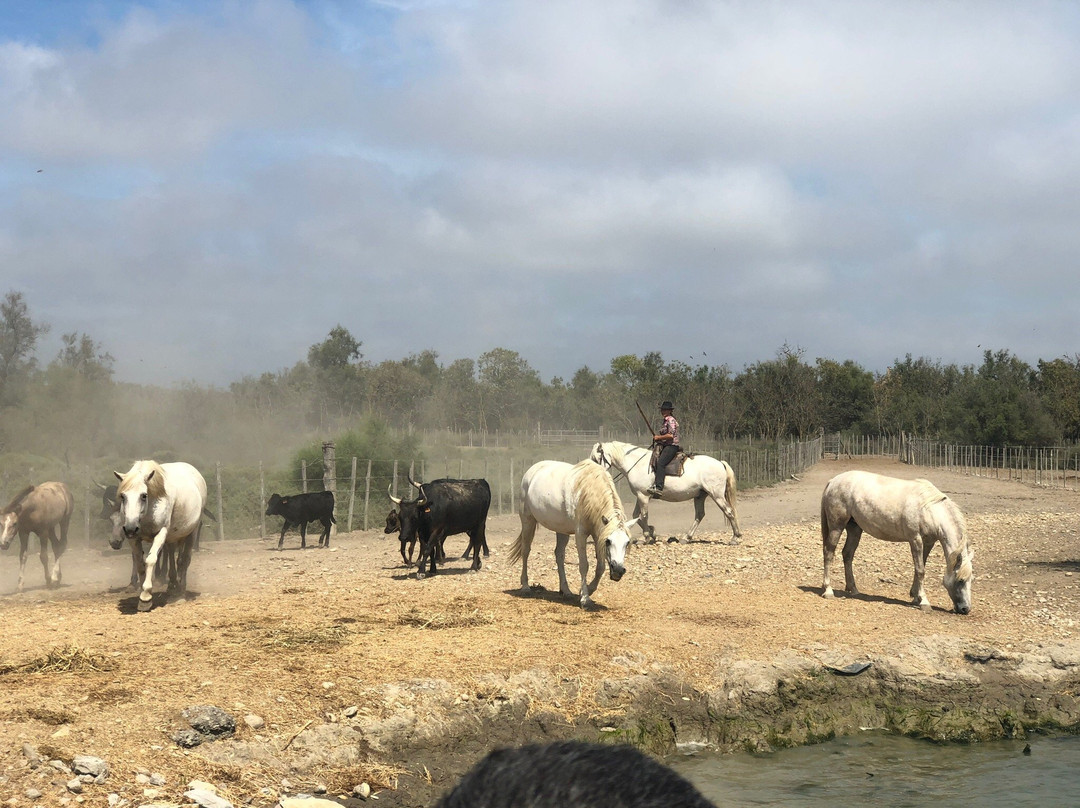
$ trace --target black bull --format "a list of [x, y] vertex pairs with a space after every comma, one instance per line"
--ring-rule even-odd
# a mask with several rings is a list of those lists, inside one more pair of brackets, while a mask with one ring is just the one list
[[284, 519], [278, 545], [280, 551], [286, 530], [292, 526], [298, 527], [301, 535], [301, 547], [306, 549], [306, 530], [309, 522], [319, 521], [324, 526], [318, 542], [319, 547], [329, 547], [331, 526], [337, 522], [333, 514], [335, 502], [333, 493], [329, 491], [322, 491], [282, 496], [276, 493], [271, 494], [265, 514], [269, 516], [278, 515]]
[[[480, 549], [486, 557], [489, 553], [486, 541], [486, 522], [491, 500], [490, 486], [485, 479], [462, 480], [442, 479], [422, 484], [417, 483], [410, 478], [410, 483], [419, 490], [419, 499], [412, 501], [405, 501], [387, 493], [391, 500], [398, 506], [397, 521], [400, 526], [401, 554], [407, 566], [409, 562], [405, 554], [406, 544], [419, 540], [420, 548], [417, 565], [417, 578], [424, 578], [426, 564], [430, 574], [436, 573], [436, 560], [443, 558], [443, 542], [447, 536], [466, 532], [470, 541], [463, 558], [473, 554], [472, 571], [481, 568]], [[386, 532], [391, 532], [392, 517], [388, 517]]]

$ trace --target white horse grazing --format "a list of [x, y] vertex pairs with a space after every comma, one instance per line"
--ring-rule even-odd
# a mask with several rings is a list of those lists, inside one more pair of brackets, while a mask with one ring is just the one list
[[159, 464], [151, 460], [140, 460], [125, 474], [114, 472], [120, 481], [117, 493], [123, 534], [132, 542], [150, 541], [150, 548], [140, 566], [140, 575], [143, 579], [138, 606], [139, 611], [149, 611], [152, 605], [153, 572], [164, 545], [171, 545], [179, 550], [177, 568], [170, 573], [170, 590], [178, 588], [181, 595], [187, 591], [186, 579], [193, 543], [198, 539], [202, 513], [206, 503], [207, 490], [204, 478], [192, 465], [182, 462]]
[[[614, 483], [606, 470], [586, 459], [575, 465], [558, 461], [547, 460], [536, 463], [523, 476], [521, 484], [520, 532], [511, 548], [510, 561], [522, 560], [521, 585], [523, 591], [529, 592], [527, 565], [532, 541], [538, 524], [556, 532], [556, 554], [561, 594], [573, 595], [565, 575], [565, 553], [570, 533], [576, 536], [581, 579], [580, 604], [586, 608], [607, 564], [612, 581], [619, 581], [625, 572], [625, 553], [630, 540], [629, 532], [635, 521], [627, 522]], [[587, 537], [594, 539], [596, 566], [593, 581], [586, 583], [589, 564], [586, 549]]]
[[946, 558], [946, 567], [943, 582], [958, 614], [968, 614], [971, 607], [970, 590], [973, 577], [972, 562], [974, 551], [968, 544], [963, 514], [953, 501], [926, 479], [904, 480], [856, 470], [837, 475], [826, 484], [821, 500], [821, 525], [824, 561], [823, 597], [833, 597], [829, 571], [841, 533], [846, 529], [847, 535], [842, 553], [845, 571], [846, 592], [857, 593], [852, 567], [853, 557], [864, 531], [882, 540], [909, 543], [914, 565], [914, 576], [910, 594], [916, 604], [926, 612], [931, 608], [923, 587], [926, 560], [935, 543], [940, 541]]
[[[731, 526], [733, 537], [732, 544], [737, 544], [741, 535], [736, 510], [736, 482], [734, 472], [729, 463], [703, 454], [686, 457], [682, 476], [667, 475], [661, 500], [678, 503], [693, 498], [695, 509], [695, 521], [682, 541], [689, 542], [704, 517], [706, 497], [711, 497], [724, 514]], [[589, 458], [608, 469], [615, 468], [623, 473], [636, 498], [634, 517], [639, 519], [647, 543], [656, 542], [655, 529], [647, 522], [650, 497], [647, 491], [654, 481], [654, 475], [650, 468], [650, 450], [627, 443], [613, 441], [594, 444]]]

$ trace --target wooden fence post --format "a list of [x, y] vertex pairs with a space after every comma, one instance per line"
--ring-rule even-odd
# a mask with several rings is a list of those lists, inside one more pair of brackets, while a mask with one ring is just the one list
[[306, 460], [302, 460], [301, 463], [302, 492], [307, 493], [308, 492], [307, 471], [307, 464]]
[[260, 538], [266, 539], [266, 517], [265, 513], [266, 509], [265, 480], [265, 476], [263, 462], [259, 461], [260, 485]]
[[363, 526], [364, 530], [368, 530], [369, 499], [371, 482], [372, 460], [368, 459], [365, 480], [364, 513]]
[[85, 486], [85, 534], [86, 544], [88, 548], [91, 546], [90, 522], [91, 502], [90, 475], [89, 467], [87, 467], [86, 481]]
[[352, 532], [352, 527], [356, 486], [357, 458], [353, 456], [351, 462], [350, 492], [347, 528], [348, 532]]
[[[335, 495], [335, 506], [336, 504], [337, 479], [336, 476], [336, 449], [334, 441], [327, 441], [322, 444], [323, 458], [323, 487], [325, 491], [329, 491]], [[337, 535], [336, 524], [332, 521], [329, 535], [333, 536]]]
[[219, 460], [216, 464], [216, 469], [218, 524], [218, 541], [224, 541], [224, 520], [221, 475], [221, 464]]

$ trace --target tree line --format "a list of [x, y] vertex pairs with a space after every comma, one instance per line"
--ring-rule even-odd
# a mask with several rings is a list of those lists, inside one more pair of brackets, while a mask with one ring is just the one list
[[63, 333], [61, 350], [55, 357], [38, 357], [38, 343], [51, 326], [34, 317], [21, 293], [12, 290], [0, 304], [0, 450], [80, 459], [189, 456], [247, 462], [282, 460], [311, 439], [351, 433], [360, 446], [382, 444], [384, 451], [416, 451], [412, 430], [535, 432], [536, 427], [589, 430], [601, 428], [644, 432], [636, 402], [655, 420], [658, 401], [672, 399], [683, 431], [693, 439], [722, 440], [746, 435], [773, 442], [814, 436], [820, 432], [907, 433], [953, 442], [988, 445], [1047, 445], [1080, 439], [1080, 354], [1039, 361], [1033, 367], [1007, 350], [985, 351], [979, 365], [957, 365], [908, 354], [878, 373], [849, 360], [808, 359], [798, 346], [783, 345], [772, 356], [735, 371], [729, 365], [665, 360], [660, 352], [615, 356], [606, 369], [578, 368], [571, 377], [543, 381], [525, 357], [510, 349], [495, 348], [475, 358], [443, 363], [433, 348], [398, 360], [368, 361], [360, 339], [339, 324], [288, 369], [243, 377], [223, 389], [190, 381], [169, 389], [115, 381], [112, 355], [89, 334]]

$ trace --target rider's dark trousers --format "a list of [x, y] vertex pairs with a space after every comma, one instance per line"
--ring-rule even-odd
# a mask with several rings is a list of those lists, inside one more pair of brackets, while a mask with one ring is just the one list
[[655, 476], [655, 488], [662, 490], [664, 487], [666, 472], [666, 467], [675, 457], [678, 453], [680, 447], [673, 445], [667, 445], [662, 448], [659, 455], [656, 463]]

